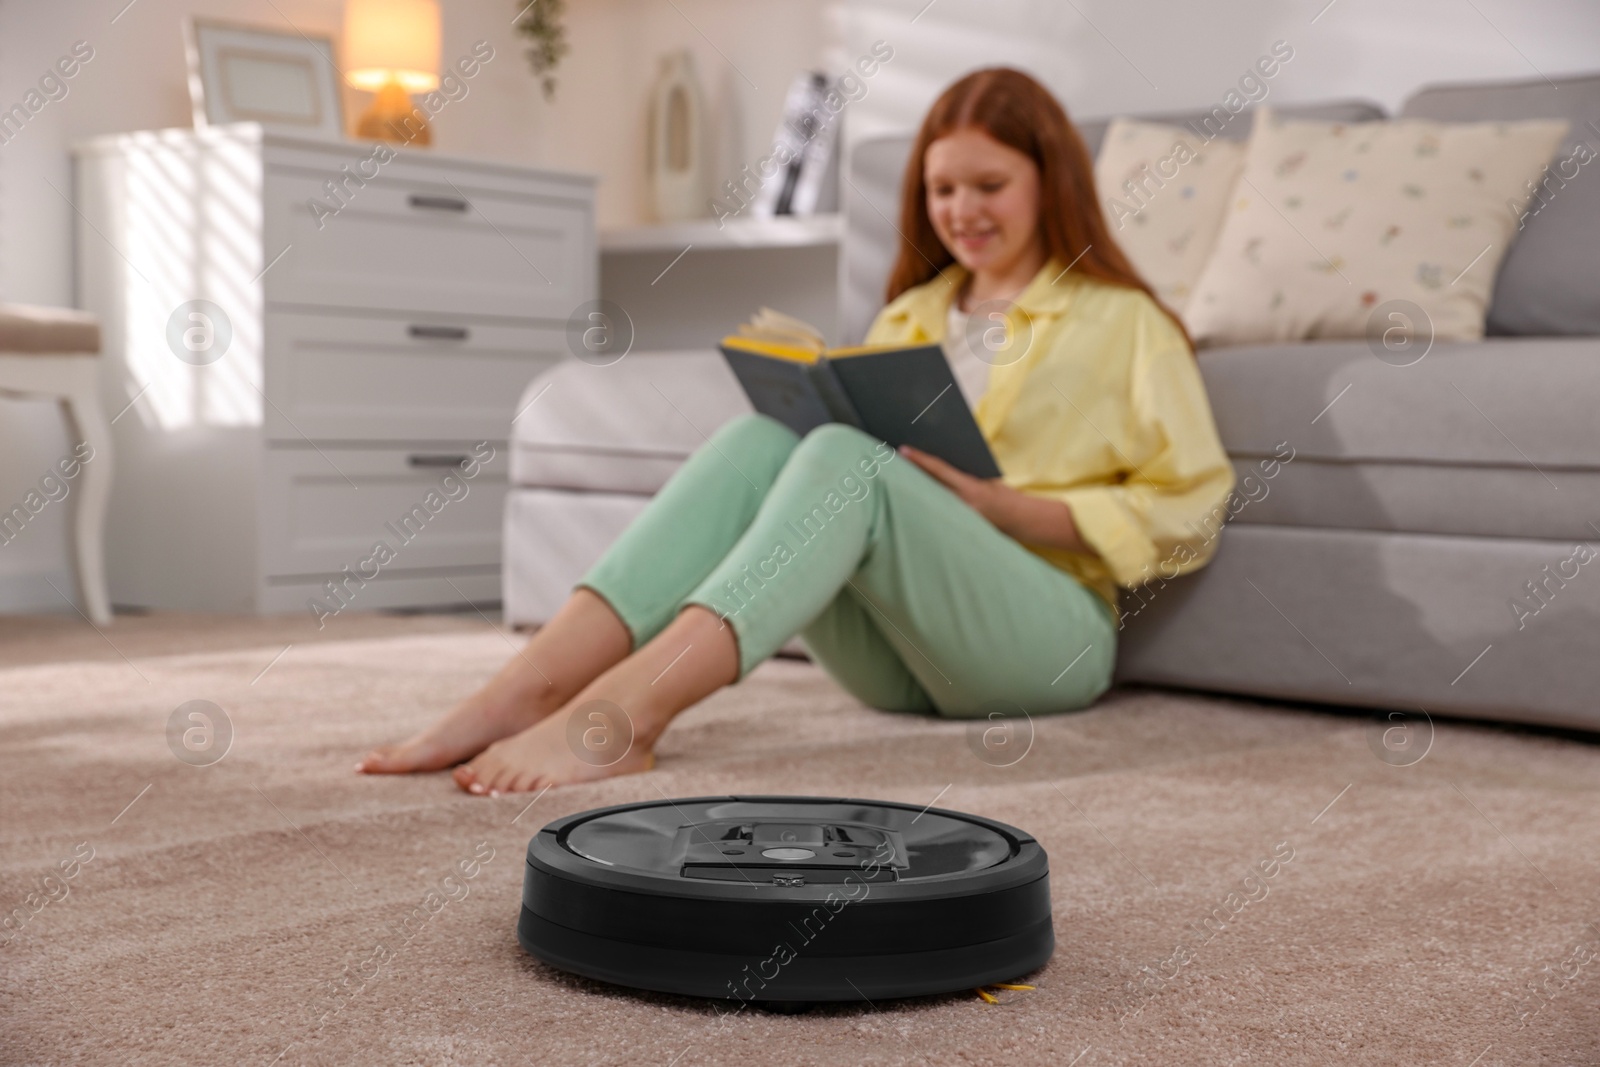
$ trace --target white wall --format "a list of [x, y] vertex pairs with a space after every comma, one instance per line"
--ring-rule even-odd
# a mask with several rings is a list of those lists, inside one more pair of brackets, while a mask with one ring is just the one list
[[[662, 52], [686, 46], [694, 52], [712, 116], [728, 118], [713, 147], [713, 172], [720, 179], [771, 138], [791, 75], [819, 63], [825, 49], [824, 24], [811, 0], [573, 0], [568, 6], [569, 43], [555, 103], [544, 102], [510, 22], [526, 0], [442, 0], [445, 61], [465, 54], [476, 40], [487, 39], [497, 52], [464, 99], [451, 104], [434, 120], [435, 148], [443, 153], [555, 166], [601, 174], [599, 213], [601, 226], [635, 223], [645, 218], [644, 149], [646, 103]], [[13, 141], [0, 147], [0, 300], [50, 304], [72, 304], [72, 229], [70, 145], [83, 137], [109, 132], [190, 125], [181, 24], [190, 15], [338, 36], [343, 10], [342, 0], [138, 0], [124, 10], [125, 0], [0, 0], [0, 110], [17, 102], [57, 58], [82, 39], [94, 47], [94, 57], [70, 83], [67, 97], [46, 105]], [[66, 507], [51, 504], [15, 541], [0, 547], [0, 610], [68, 610], [44, 579], [70, 590], [65, 561]], [[55, 410], [47, 404], [0, 401], [0, 508], [10, 508], [68, 447]], [[354, 94], [345, 107], [352, 116], [365, 106], [364, 94]]]

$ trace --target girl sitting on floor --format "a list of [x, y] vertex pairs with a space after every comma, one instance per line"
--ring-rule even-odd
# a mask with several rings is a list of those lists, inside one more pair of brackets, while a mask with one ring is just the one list
[[[415, 738], [372, 751], [356, 768], [370, 774], [454, 769], [456, 783], [476, 795], [523, 791], [649, 769], [657, 739], [679, 712], [743, 677], [798, 633], [815, 661], [861, 702], [882, 709], [971, 718], [996, 703], [1036, 714], [1083, 709], [1110, 685], [1117, 643], [1117, 589], [1195, 569], [1208, 560], [1214, 543], [1204, 532], [1233, 486], [1186, 332], [1133, 269], [1102, 220], [1087, 149], [1059, 103], [1037, 81], [1013, 69], [986, 69], [964, 77], [941, 94], [922, 124], [904, 178], [899, 256], [867, 343], [944, 342], [956, 377], [1004, 474], [979, 480], [912, 448], [895, 451], [850, 426], [828, 424], [800, 438], [772, 419], [751, 415], [729, 422], [687, 461], [583, 579], [563, 607], [492, 680]], [[595, 727], [625, 741], [617, 755], [596, 760], [579, 739]], [[821, 505], [828, 520], [803, 544], [789, 530]]]

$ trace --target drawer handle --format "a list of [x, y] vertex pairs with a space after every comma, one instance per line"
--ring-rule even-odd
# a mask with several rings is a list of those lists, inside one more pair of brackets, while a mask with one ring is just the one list
[[408, 201], [411, 207], [419, 209], [461, 212], [466, 212], [470, 206], [466, 200], [458, 197], [418, 194], [409, 194]]
[[423, 454], [409, 454], [408, 459], [408, 465], [413, 468], [450, 468], [461, 467], [469, 463], [469, 455]]
[[469, 338], [470, 332], [466, 327], [412, 324], [408, 328], [409, 335], [413, 338], [464, 341]]

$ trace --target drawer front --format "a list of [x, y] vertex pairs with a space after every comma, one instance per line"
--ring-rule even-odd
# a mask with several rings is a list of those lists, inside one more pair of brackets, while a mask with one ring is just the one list
[[517, 399], [530, 381], [560, 360], [565, 352], [565, 332], [560, 328], [485, 324], [452, 316], [427, 315], [366, 317], [269, 311], [266, 317], [266, 433], [269, 440], [292, 444], [329, 441], [499, 440], [508, 437]]
[[[454, 464], [474, 454], [474, 444], [464, 442], [451, 447], [433, 443], [405, 449], [267, 448], [263, 456], [260, 549], [263, 575], [268, 579], [327, 578], [347, 567], [363, 580], [436, 574], [451, 568], [498, 567], [501, 555], [501, 521], [508, 463], [503, 442], [494, 442], [477, 453], [492, 456], [470, 477]], [[360, 601], [360, 587], [352, 583], [355, 601]]]
[[324, 185], [341, 174], [269, 169], [265, 192], [266, 260], [283, 255], [263, 276], [267, 302], [540, 319], [563, 323], [579, 305], [597, 296], [598, 275], [592, 206], [585, 201], [471, 188], [469, 176], [441, 181], [403, 180], [383, 172], [360, 188], [347, 184], [342, 203]]

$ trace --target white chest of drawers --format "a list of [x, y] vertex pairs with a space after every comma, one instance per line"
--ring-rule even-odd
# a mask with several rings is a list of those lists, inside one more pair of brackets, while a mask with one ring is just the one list
[[[591, 177], [401, 151], [379, 165], [371, 145], [328, 143], [269, 134], [249, 125], [117, 135], [83, 144], [76, 152], [78, 303], [102, 316], [105, 330], [104, 390], [118, 452], [106, 539], [109, 586], [115, 604], [192, 610], [329, 612], [497, 600], [500, 596], [501, 516], [513, 406], [526, 383], [567, 353], [566, 322], [599, 288]], [[493, 456], [461, 470], [461, 459]]]

